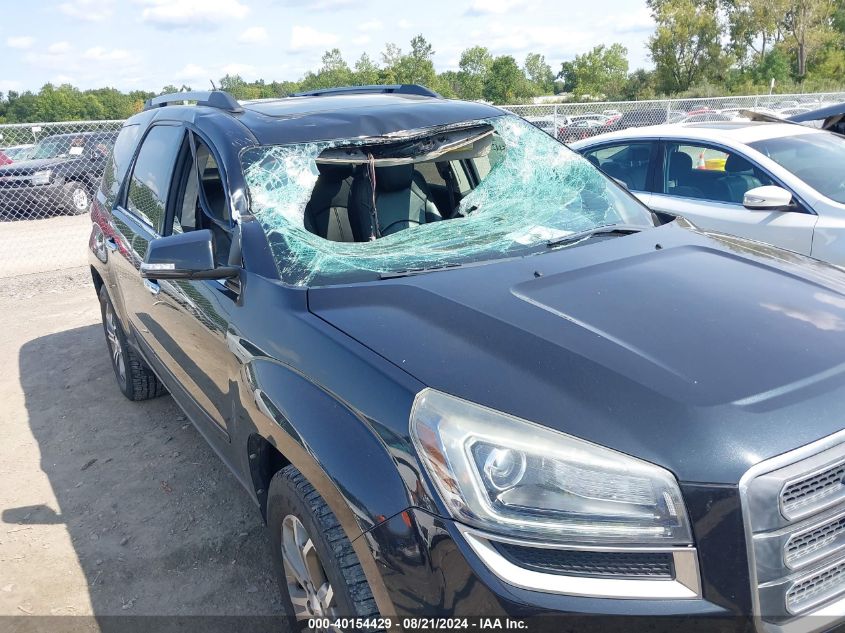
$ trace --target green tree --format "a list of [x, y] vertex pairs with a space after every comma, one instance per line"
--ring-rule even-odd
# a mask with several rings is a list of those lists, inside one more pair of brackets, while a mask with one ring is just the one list
[[814, 55], [822, 50], [835, 39], [834, 23], [837, 0], [793, 0], [783, 20], [783, 28], [786, 34], [786, 39], [794, 48], [797, 65], [796, 72], [798, 79], [803, 79], [807, 72], [807, 63]]
[[751, 68], [765, 58], [768, 53], [783, 39], [782, 21], [791, 0], [723, 0], [722, 9], [726, 17], [729, 38], [727, 49], [741, 66]]
[[546, 61], [544, 56], [538, 53], [529, 53], [526, 57], [524, 65], [525, 73], [529, 80], [534, 85], [536, 94], [545, 95], [554, 93], [554, 75], [550, 66]]
[[493, 58], [488, 49], [481, 46], [474, 46], [463, 51], [460, 55], [457, 93], [462, 99], [477, 100], [483, 98], [484, 86], [489, 72], [493, 62]]
[[626, 83], [628, 71], [627, 49], [621, 44], [615, 43], [607, 47], [601, 44], [581, 55], [577, 55], [572, 63], [576, 86], [575, 91], [576, 95], [580, 97], [588, 94], [594, 96], [604, 96], [608, 98], [617, 98], [621, 95]]
[[570, 61], [566, 61], [561, 63], [561, 68], [556, 78], [560, 86], [559, 91], [569, 93], [575, 92], [577, 88], [577, 79], [574, 63]]
[[644, 69], [638, 69], [629, 75], [620, 96], [622, 99], [631, 101], [636, 100], [652, 99], [656, 97], [655, 86], [655, 75], [654, 71], [648, 71]]
[[355, 63], [354, 68], [354, 83], [361, 85], [370, 85], [378, 83], [380, 75], [380, 70], [373, 60], [372, 60], [365, 51]]
[[508, 104], [521, 102], [531, 97], [531, 91], [525, 76], [513, 56], [500, 56], [493, 60], [484, 86], [483, 95], [485, 99], [497, 104]]
[[685, 91], [698, 81], [715, 79], [721, 71], [722, 51], [720, 40], [724, 27], [719, 21], [716, 0], [646, 0], [658, 27], [647, 43], [657, 73], [658, 89], [667, 94]]
[[411, 53], [400, 55], [398, 61], [393, 64], [393, 70], [397, 83], [408, 84], [419, 84], [427, 86], [431, 86], [435, 83], [436, 75], [432, 60], [434, 52], [431, 44], [420, 34], [411, 39]]

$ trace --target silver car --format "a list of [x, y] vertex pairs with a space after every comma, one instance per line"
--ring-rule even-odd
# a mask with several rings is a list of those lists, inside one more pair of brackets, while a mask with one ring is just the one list
[[731, 121], [632, 128], [572, 143], [572, 147], [611, 176], [622, 182], [645, 204], [656, 211], [687, 217], [703, 229], [732, 234], [771, 244], [845, 267], [845, 140], [842, 136], [793, 124]]

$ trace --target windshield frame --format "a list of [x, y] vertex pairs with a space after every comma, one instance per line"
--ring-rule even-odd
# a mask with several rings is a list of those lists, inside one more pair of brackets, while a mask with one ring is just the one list
[[[436, 271], [506, 260], [548, 252], [548, 240], [607, 224], [610, 215], [614, 224], [638, 225], [647, 230], [659, 224], [652, 213], [639, 199], [576, 152], [523, 119], [504, 112], [499, 116], [391, 134], [383, 137], [339, 139], [310, 143], [256, 145], [242, 149], [240, 154], [249, 212], [262, 226], [270, 241], [271, 253], [283, 284], [298, 287], [313, 287], [365, 282], [394, 277], [406, 270]], [[416, 226], [370, 241], [334, 242], [309, 231], [307, 239], [319, 242], [311, 263], [287, 257], [278, 246], [280, 242], [294, 243], [292, 235], [307, 230], [299, 223], [268, 225], [268, 206], [262, 209], [259, 199], [267, 200], [267, 189], [256, 191], [256, 181], [250, 170], [256, 167], [274, 175], [278, 172], [278, 156], [271, 156], [269, 152], [297, 152], [299, 148], [308, 148], [313, 179], [299, 189], [295, 201], [301, 214], [311, 198], [316, 180], [318, 158], [324, 151], [405, 142], [409, 139], [435, 135], [446, 130], [498, 125], [522, 130], [503, 144], [501, 161], [510, 161], [510, 169], [531, 165], [521, 192], [530, 191], [532, 197], [519, 196], [519, 189], [500, 198], [487, 198], [484, 220], [493, 221], [490, 241], [484, 241], [469, 226], [438, 235], [433, 227], [446, 227], [439, 221]], [[392, 252], [392, 266], [374, 266], [373, 261], [379, 258], [379, 249], [370, 244], [383, 244], [398, 235], [404, 236]], [[524, 217], [510, 212], [508, 206], [537, 219], [503, 235], [499, 229]], [[343, 272], [321, 269], [317, 265], [344, 256], [349, 258]], [[432, 243], [440, 248], [444, 258], [427, 260], [416, 252], [421, 245], [431, 248]], [[480, 190], [500, 163], [496, 163], [462, 198], [466, 200]], [[466, 222], [480, 207], [468, 205], [468, 213], [444, 218], [444, 222]], [[302, 165], [291, 175], [289, 162], [285, 161], [286, 169], [279, 177], [288, 181], [302, 179]], [[272, 212], [275, 220], [285, 217], [289, 210], [289, 200], [282, 200]], [[565, 228], [547, 223], [550, 217], [563, 224], [571, 221], [573, 226]], [[468, 159], [470, 173], [477, 171], [476, 158]], [[545, 155], [550, 161], [529, 160], [532, 147], [536, 158]], [[454, 237], [462, 233], [467, 233], [459, 248]], [[419, 244], [410, 238], [426, 231]], [[396, 259], [400, 251], [409, 261]], [[552, 181], [548, 181], [548, 173], [556, 174]], [[541, 137], [543, 146], [534, 149]], [[503, 199], [502, 209], [495, 203]], [[587, 221], [590, 216], [597, 216], [593, 222]], [[265, 162], [274, 166], [265, 168]]]

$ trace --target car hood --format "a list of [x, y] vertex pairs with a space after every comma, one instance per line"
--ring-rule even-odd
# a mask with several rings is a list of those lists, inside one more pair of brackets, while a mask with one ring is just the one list
[[750, 465], [842, 429], [845, 392], [845, 274], [841, 270], [779, 249], [733, 237], [703, 234], [676, 223], [638, 234], [595, 241], [535, 256], [373, 283], [309, 289], [310, 310], [431, 387], [657, 463], [673, 471], [681, 481], [735, 484]]
[[39, 159], [19, 161], [0, 167], [0, 177], [6, 176], [29, 175], [48, 168], [59, 163], [67, 163], [71, 160], [78, 160], [78, 158], [58, 157], [57, 158]]

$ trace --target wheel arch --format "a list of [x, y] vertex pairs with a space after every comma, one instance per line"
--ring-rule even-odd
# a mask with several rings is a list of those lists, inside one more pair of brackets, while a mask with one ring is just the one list
[[[275, 361], [257, 359], [244, 365], [243, 370], [247, 377], [241, 403], [249, 421], [241, 443], [254, 494], [266, 522], [267, 514], [267, 491], [273, 476], [288, 464], [295, 466], [319, 493], [335, 515], [354, 548], [382, 613], [391, 613], [391, 603], [374, 558], [365, 539], [358, 539], [362, 534], [413, 505], [429, 505], [416, 494], [423, 489], [417, 473], [410, 476], [416, 483], [406, 481], [412, 469], [399, 469], [395, 448], [374, 432], [371, 420], [367, 420], [333, 394], [313, 383], [291, 368]], [[407, 393], [404, 398], [407, 408], [400, 414], [407, 417], [414, 394]], [[400, 463], [409, 463], [408, 458], [399, 458]]]

